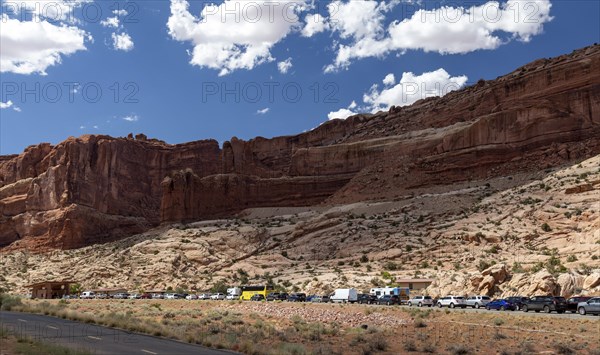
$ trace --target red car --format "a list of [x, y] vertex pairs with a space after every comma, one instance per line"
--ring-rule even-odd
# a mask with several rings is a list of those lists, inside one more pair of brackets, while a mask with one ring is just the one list
[[152, 299], [152, 294], [148, 293], [143, 293], [140, 297], [140, 299]]

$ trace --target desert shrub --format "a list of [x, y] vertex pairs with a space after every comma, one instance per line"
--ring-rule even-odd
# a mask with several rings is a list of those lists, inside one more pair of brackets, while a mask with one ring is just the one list
[[386, 262], [383, 267], [384, 267], [385, 271], [386, 270], [392, 271], [397, 270], [398, 267], [396, 263], [392, 262]]
[[498, 331], [497, 330], [494, 334], [493, 338], [496, 340], [506, 339], [507, 337], [506, 335]]
[[404, 342], [403, 347], [405, 351], [409, 352], [413, 352], [417, 351], [417, 348], [413, 340], [408, 340]]
[[422, 319], [418, 318], [417, 318], [414, 323], [414, 326], [417, 328], [423, 328], [427, 327], [427, 325]]
[[9, 311], [18, 306], [22, 305], [21, 299], [19, 297], [13, 296], [6, 294], [0, 294], [0, 310], [2, 310]]
[[369, 347], [373, 350], [381, 351], [385, 351], [388, 347], [389, 345], [386, 338], [383, 334], [374, 334], [368, 341], [368, 343]]
[[307, 353], [306, 349], [302, 344], [292, 343], [284, 343], [280, 345], [278, 353], [280, 354], [299, 355], [303, 355]]
[[551, 232], [552, 230], [552, 228], [546, 223], [544, 223], [541, 227], [544, 232]]
[[500, 318], [495, 318], [494, 321], [493, 321], [496, 326], [500, 326], [504, 324], [504, 320]]
[[512, 269], [513, 273], [524, 273], [525, 271], [525, 270], [519, 262], [514, 262], [512, 266]]
[[427, 353], [432, 353], [432, 354], [437, 352], [435, 346], [429, 343], [425, 343], [422, 348], [422, 352]]
[[354, 347], [355, 346], [359, 344], [362, 344], [366, 342], [366, 340], [365, 336], [361, 333], [359, 333], [352, 338], [349, 344]]
[[480, 260], [477, 266], [477, 268], [480, 272], [481, 271], [485, 270], [491, 266], [492, 266], [492, 264], [485, 260]]
[[576, 256], [574, 255], [569, 255], [567, 258], [567, 262], [574, 262], [578, 260]]
[[466, 355], [471, 353], [471, 350], [466, 346], [462, 344], [456, 344], [448, 347], [447, 349], [451, 354], [456, 355]]
[[575, 354], [576, 351], [568, 344], [562, 343], [556, 343], [555, 345], [554, 343], [554, 348], [558, 354], [565, 355]]
[[500, 247], [498, 245], [494, 245], [485, 251], [487, 252], [485, 253], [494, 254], [498, 254]]

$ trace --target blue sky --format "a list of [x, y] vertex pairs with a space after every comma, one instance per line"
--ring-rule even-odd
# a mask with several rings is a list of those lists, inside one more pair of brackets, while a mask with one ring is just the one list
[[80, 0], [40, 1], [13, 2], [2, 0], [0, 62], [0, 154], [19, 153], [28, 145], [44, 142], [58, 143], [68, 137], [89, 134], [124, 136], [131, 132], [141, 133], [173, 143], [212, 138], [222, 142], [234, 136], [245, 139], [293, 134], [314, 128], [329, 118], [344, 118], [353, 112], [374, 112], [391, 106], [408, 104], [427, 95], [440, 95], [482, 79], [493, 79], [535, 59], [559, 55], [600, 41], [600, 6], [598, 1], [478, 1], [462, 2], [348, 1], [324, 2], [298, 1], [292, 3], [216, 1], [215, 7], [199, 1], [84, 1]]

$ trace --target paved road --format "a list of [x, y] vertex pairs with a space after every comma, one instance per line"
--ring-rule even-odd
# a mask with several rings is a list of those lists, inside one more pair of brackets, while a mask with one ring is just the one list
[[18, 335], [27, 336], [35, 340], [88, 351], [93, 354], [130, 355], [128, 354], [153, 355], [161, 354], [178, 355], [194, 354], [199, 355], [232, 355], [232, 352], [223, 351], [211, 349], [196, 345], [150, 336], [137, 334], [111, 328], [83, 323], [47, 316], [16, 312], [4, 312], [0, 313], [0, 326]]

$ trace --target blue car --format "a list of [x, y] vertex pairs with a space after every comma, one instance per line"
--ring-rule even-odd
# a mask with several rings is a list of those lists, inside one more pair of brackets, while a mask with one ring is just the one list
[[496, 310], [500, 310], [502, 311], [509, 310], [513, 311], [517, 309], [517, 305], [505, 299], [498, 299], [490, 302], [486, 305], [486, 309], [489, 310], [495, 309]]

